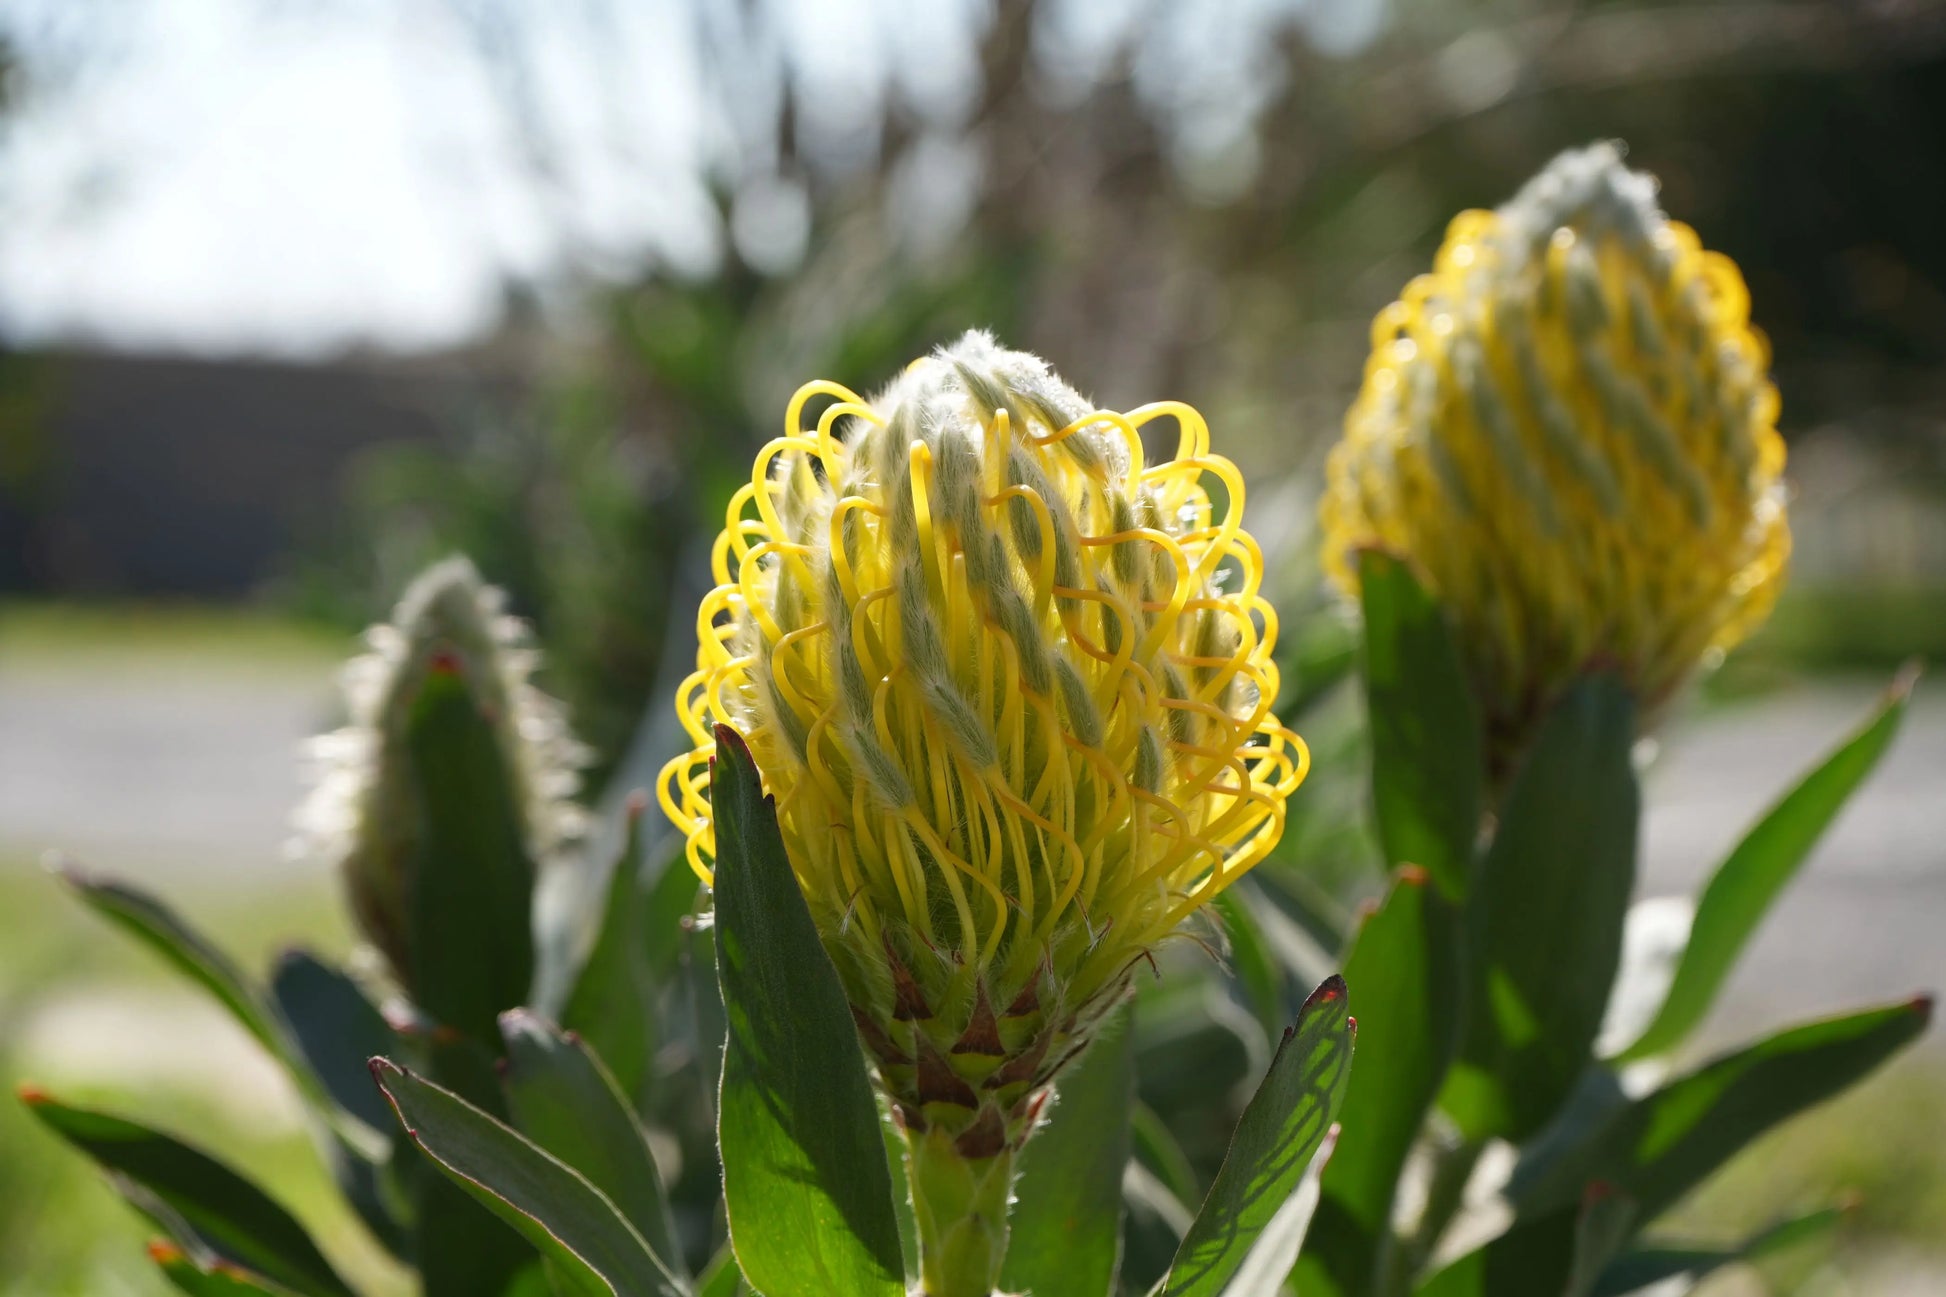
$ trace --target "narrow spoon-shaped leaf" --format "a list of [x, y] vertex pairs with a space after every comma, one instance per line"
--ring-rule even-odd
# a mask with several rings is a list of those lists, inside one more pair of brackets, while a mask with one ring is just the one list
[[719, 1103], [719, 1138], [730, 1236], [743, 1274], [765, 1297], [902, 1297], [903, 1263], [883, 1140], [854, 1020], [784, 851], [771, 801], [762, 794], [757, 769], [740, 736], [719, 725], [712, 781], [712, 806], [716, 817], [715, 930], [719, 983], [728, 1026]]
[[1440, 890], [1453, 899], [1464, 897], [1470, 885], [1473, 850], [1484, 804], [1483, 724], [1458, 651], [1442, 612], [1399, 560], [1375, 551], [1361, 555], [1359, 569], [1364, 625], [1364, 672], [1372, 746], [1372, 787], [1376, 824], [1388, 867], [1412, 862], [1427, 870]]
[[1368, 1293], [1390, 1245], [1393, 1202], [1401, 1170], [1439, 1090], [1457, 1045], [1460, 1001], [1456, 910], [1419, 869], [1401, 869], [1383, 905], [1366, 920], [1346, 962], [1346, 976], [1358, 986], [1364, 1026], [1340, 1118], [1345, 1128], [1323, 1177], [1323, 1199], [1318, 1208], [1315, 1233], [1299, 1264], [1298, 1287], [1314, 1297]]
[[1922, 998], [1805, 1024], [1720, 1057], [1613, 1112], [1586, 1140], [1516, 1170], [1506, 1194], [1523, 1216], [1546, 1213], [1576, 1202], [1591, 1183], [1604, 1183], [1638, 1201], [1643, 1222], [1653, 1218], [1764, 1131], [1858, 1081], [1921, 1034], [1931, 1018], [1932, 1000]]
[[620, 1210], [670, 1271], [679, 1274], [684, 1270], [663, 1185], [645, 1134], [609, 1071], [580, 1038], [561, 1031], [527, 1010], [512, 1010], [500, 1017], [506, 1050], [501, 1080], [514, 1126], [550, 1154], [580, 1172]]
[[174, 1287], [195, 1297], [288, 1297], [291, 1291], [220, 1259], [199, 1262], [174, 1243], [159, 1239], [150, 1242], [148, 1249], [151, 1260]]
[[1770, 907], [1848, 801], [1893, 744], [1918, 672], [1910, 667], [1898, 675], [1874, 716], [1816, 767], [1760, 819], [1712, 876], [1698, 902], [1688, 941], [1659, 1012], [1623, 1057], [1637, 1059], [1668, 1051], [1680, 1044], [1704, 1017], [1735, 962]]
[[1295, 1026], [1286, 1030], [1266, 1076], [1241, 1117], [1221, 1168], [1177, 1253], [1163, 1290], [1166, 1297], [1216, 1297], [1224, 1292], [1262, 1234], [1288, 1202], [1337, 1116], [1350, 1070], [1355, 1033], [1344, 980], [1333, 975], [1304, 1003]]
[[49, 1128], [97, 1162], [128, 1201], [171, 1235], [177, 1245], [204, 1269], [222, 1261], [264, 1278], [305, 1297], [351, 1297], [351, 1292], [298, 1221], [257, 1186], [215, 1159], [149, 1127], [98, 1111], [65, 1104], [29, 1086], [20, 1093], [29, 1110]]
[[609, 1297], [686, 1297], [686, 1289], [663, 1265], [611, 1201], [582, 1176], [516, 1132], [459, 1097], [382, 1058], [371, 1060], [372, 1073], [410, 1138], [445, 1175], [525, 1237], [550, 1264], [556, 1276], [574, 1294]]

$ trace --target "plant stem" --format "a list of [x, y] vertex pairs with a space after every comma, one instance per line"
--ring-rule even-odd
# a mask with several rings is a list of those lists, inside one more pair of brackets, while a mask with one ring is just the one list
[[951, 1135], [936, 1128], [923, 1133], [908, 1132], [907, 1143], [913, 1204], [919, 1243], [921, 1280], [920, 1297], [990, 1297], [998, 1285], [1008, 1240], [1008, 1211], [1014, 1174], [1014, 1153], [1009, 1149], [985, 1158], [964, 1158]]

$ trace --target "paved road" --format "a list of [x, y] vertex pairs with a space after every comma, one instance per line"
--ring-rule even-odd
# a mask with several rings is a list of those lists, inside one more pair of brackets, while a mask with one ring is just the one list
[[[0, 861], [30, 861], [55, 845], [131, 876], [226, 870], [241, 886], [251, 871], [296, 868], [279, 863], [290, 807], [301, 789], [295, 752], [302, 738], [329, 721], [334, 698], [328, 662], [238, 668], [179, 661], [137, 671], [93, 660], [0, 665]], [[1766, 926], [1727, 990], [1711, 1035], [1946, 984], [1946, 727], [1946, 684], [1922, 684], [1903, 733], [1885, 765], [1845, 815]], [[1873, 689], [1826, 685], [1693, 717], [1665, 736], [1649, 780], [1643, 890], [1650, 894], [1691, 891], [1760, 809], [1871, 707]]]
[[330, 723], [335, 693], [329, 663], [239, 667], [172, 661], [150, 669], [120, 655], [90, 655], [79, 661], [0, 662], [0, 862], [32, 861], [54, 847], [127, 875], [276, 868], [301, 783], [296, 751], [305, 736]]

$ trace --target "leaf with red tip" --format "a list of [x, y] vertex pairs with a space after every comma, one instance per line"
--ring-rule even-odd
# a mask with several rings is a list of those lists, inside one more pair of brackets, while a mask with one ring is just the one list
[[39, 1121], [100, 1164], [122, 1196], [158, 1226], [169, 1232], [177, 1246], [204, 1270], [223, 1263], [263, 1277], [302, 1297], [351, 1297], [352, 1291], [328, 1263], [302, 1225], [263, 1191], [224, 1164], [164, 1134], [130, 1120], [60, 1102], [35, 1087], [23, 1087], [21, 1097]]
[[1323, 1178], [1323, 1198], [1297, 1273], [1299, 1291], [1320, 1296], [1367, 1293], [1391, 1235], [1393, 1202], [1400, 1173], [1438, 1092], [1459, 1041], [1459, 965], [1456, 907], [1429, 884], [1425, 870], [1401, 869], [1384, 903], [1361, 927], [1346, 963], [1346, 974], [1359, 988], [1360, 1005], [1371, 1025], [1361, 1036], [1340, 1118], [1345, 1129]]
[[1338, 1115], [1351, 1068], [1354, 1039], [1345, 980], [1335, 975], [1321, 984], [1303, 1004], [1296, 1024], [1286, 1030], [1267, 1073], [1239, 1121], [1223, 1163], [1194, 1221], [1183, 1239], [1162, 1290], [1164, 1297], [1220, 1297], [1249, 1258], [1260, 1238], [1286, 1209]]
[[148, 1246], [149, 1257], [174, 1287], [195, 1297], [289, 1297], [290, 1290], [220, 1260], [199, 1263], [172, 1242], [154, 1239]]
[[608, 1197], [581, 1175], [499, 1121], [455, 1095], [382, 1058], [372, 1060], [372, 1073], [409, 1137], [449, 1179], [517, 1231], [550, 1262], [562, 1292], [591, 1297], [683, 1297], [684, 1287], [663, 1265]]

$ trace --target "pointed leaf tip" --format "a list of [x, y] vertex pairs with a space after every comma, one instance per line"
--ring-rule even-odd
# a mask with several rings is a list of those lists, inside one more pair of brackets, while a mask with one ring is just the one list
[[43, 1105], [51, 1102], [51, 1097], [47, 1091], [35, 1084], [23, 1082], [16, 1087], [16, 1095], [22, 1103], [32, 1106]]
[[726, 747], [736, 753], [741, 762], [754, 763], [746, 741], [735, 729], [725, 723], [717, 723], [714, 727], [714, 735], [719, 745]]
[[1394, 876], [1396, 883], [1403, 886], [1422, 887], [1429, 881], [1429, 873], [1424, 867], [1409, 863], [1403, 863], [1396, 869]]
[[1347, 984], [1341, 974], [1334, 973], [1322, 981], [1307, 998], [1300, 1010], [1300, 1014], [1320, 1005], [1348, 996]]

